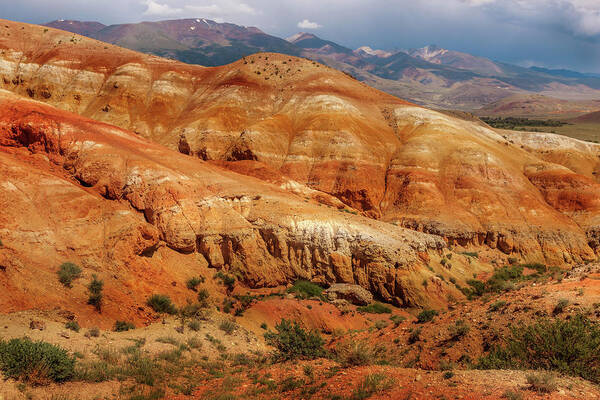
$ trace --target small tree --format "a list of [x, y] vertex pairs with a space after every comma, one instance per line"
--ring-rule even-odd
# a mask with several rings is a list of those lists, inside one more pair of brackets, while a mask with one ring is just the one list
[[94, 274], [91, 281], [88, 286], [89, 297], [88, 298], [88, 304], [93, 305], [98, 312], [101, 312], [103, 300], [103, 293], [102, 295], [103, 287], [103, 281], [98, 279], [98, 277]]

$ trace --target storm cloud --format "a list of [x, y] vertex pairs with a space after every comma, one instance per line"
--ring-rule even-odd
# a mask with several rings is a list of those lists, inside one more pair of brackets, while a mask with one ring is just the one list
[[322, 37], [352, 48], [365, 45], [386, 50], [414, 48], [432, 44], [491, 58], [495, 60], [526, 65], [537, 65], [555, 68], [568, 68], [591, 72], [600, 72], [600, 0], [324, 0], [104, 0], [100, 2], [85, 0], [22, 0], [18, 2], [0, 0], [0, 14], [2, 18], [34, 23], [42, 23], [57, 19], [95, 20], [108, 24], [179, 18], [201, 17], [250, 26], [256, 26], [268, 33], [283, 37], [290, 36], [299, 30], [308, 29]]

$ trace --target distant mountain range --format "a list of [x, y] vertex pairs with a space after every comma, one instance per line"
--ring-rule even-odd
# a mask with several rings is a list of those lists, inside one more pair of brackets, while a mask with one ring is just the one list
[[413, 102], [435, 108], [447, 108], [472, 111], [514, 95], [537, 95], [569, 101], [586, 102], [600, 98], [600, 75], [583, 73], [567, 70], [554, 70], [537, 67], [525, 68], [435, 46], [403, 51], [391, 51], [379, 50], [364, 46], [354, 50], [308, 33], [299, 33], [287, 39], [283, 39], [267, 34], [255, 27], [247, 27], [200, 18], [113, 25], [107, 26], [97, 22], [62, 20], [50, 22], [47, 26], [72, 32], [131, 49], [178, 60], [188, 63], [212, 66], [227, 64], [254, 53], [266, 51], [310, 58], [348, 73], [357, 79], [377, 88]]

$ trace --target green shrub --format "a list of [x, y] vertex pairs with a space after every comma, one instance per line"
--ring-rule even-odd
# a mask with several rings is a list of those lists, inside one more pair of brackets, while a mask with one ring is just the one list
[[99, 280], [95, 274], [94, 274], [91, 281], [88, 286], [89, 297], [88, 298], [88, 304], [93, 305], [98, 312], [101, 312], [103, 297], [102, 290], [103, 292], [103, 281]]
[[55, 345], [41, 341], [34, 342], [27, 338], [13, 339], [7, 342], [0, 340], [0, 368], [4, 373], [5, 377], [23, 380], [32, 384], [46, 384], [52, 382], [63, 382], [72, 378], [74, 371], [75, 363], [75, 359], [69, 356], [67, 351]]
[[358, 311], [364, 313], [381, 314], [388, 313], [388, 314], [392, 313], [392, 312], [391, 308], [381, 303], [377, 302], [364, 306], [362, 306], [357, 308]]
[[600, 329], [598, 324], [579, 314], [566, 321], [545, 319], [527, 326], [512, 327], [510, 335], [506, 338], [504, 345], [494, 347], [489, 354], [479, 359], [477, 369], [535, 369], [558, 372], [563, 374], [581, 377], [595, 383], [600, 383]]
[[394, 379], [382, 373], [368, 374], [359, 384], [353, 392], [350, 400], [363, 400], [367, 399], [371, 397], [375, 394], [384, 392], [390, 389], [394, 386]]
[[60, 284], [61, 282], [65, 287], [72, 288], [72, 282], [76, 279], [81, 278], [82, 271], [80, 267], [75, 264], [70, 262], [65, 263], [61, 264], [57, 273]]
[[297, 298], [303, 299], [307, 299], [317, 297], [324, 300], [323, 293], [323, 288], [311, 282], [303, 280], [297, 280], [291, 288], [287, 289], [289, 293], [294, 293]]
[[186, 285], [188, 289], [196, 291], [199, 284], [204, 282], [205, 281], [203, 277], [193, 277], [188, 280], [187, 279]]
[[463, 252], [460, 254], [467, 256], [467, 257], [478, 258], [478, 252]]
[[438, 312], [435, 310], [427, 309], [422, 311], [417, 315], [417, 319], [419, 323], [424, 323], [432, 321], [434, 317], [438, 315]]
[[73, 331], [78, 332], [80, 331], [80, 327], [78, 323], [75, 321], [69, 321], [65, 323], [65, 328]]
[[172, 315], [177, 313], [177, 310], [175, 306], [172, 302], [169, 296], [165, 295], [157, 294], [153, 294], [147, 301], [147, 305], [151, 307], [155, 312], [171, 314]]
[[116, 332], [120, 332], [127, 331], [135, 329], [135, 325], [132, 323], [127, 321], [123, 321], [117, 320], [115, 323], [114, 327], [114, 331]]
[[260, 329], [267, 330], [268, 327], [266, 323], [264, 321], [263, 323], [261, 323], [260, 327], [262, 328]]
[[317, 358], [323, 356], [325, 352], [323, 347], [324, 341], [318, 332], [305, 330], [296, 322], [282, 319], [280, 323], [275, 326], [277, 333], [270, 331], [264, 334], [267, 343], [275, 347], [278, 351], [278, 358], [285, 360], [298, 358], [311, 359]]

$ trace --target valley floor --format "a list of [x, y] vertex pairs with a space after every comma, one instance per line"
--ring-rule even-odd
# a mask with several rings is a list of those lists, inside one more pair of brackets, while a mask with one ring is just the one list
[[[99, 331], [87, 326], [75, 331], [65, 327], [71, 316], [62, 310], [23, 312], [0, 316], [0, 336], [5, 340], [27, 336], [35, 341], [41, 340], [62, 346], [77, 359], [75, 376], [71, 382], [38, 386], [9, 379], [0, 383], [1, 400], [24, 399], [195, 399], [216, 400], [239, 399], [322, 399], [332, 400], [387, 399], [600, 399], [600, 387], [578, 377], [527, 370], [481, 370], [473, 368], [490, 347], [508, 336], [511, 325], [519, 327], [550, 317], [566, 321], [581, 313], [596, 322], [600, 314], [600, 265], [583, 265], [568, 272], [541, 274], [528, 267], [514, 267], [521, 273], [505, 279], [507, 290], [475, 296], [469, 301], [450, 303], [449, 308], [429, 320], [400, 309], [384, 306], [378, 314], [369, 309], [345, 306], [340, 310], [324, 299], [295, 297], [289, 290], [279, 295], [256, 300], [241, 315], [234, 318], [220, 311], [211, 311], [194, 326], [175, 317], [161, 317], [148, 326], [123, 332]], [[274, 360], [271, 356], [273, 348], [266, 344], [263, 335], [281, 318], [297, 319], [304, 326], [318, 329], [324, 337], [328, 356], [314, 359]], [[477, 277], [488, 282], [499, 279], [495, 276]]]

